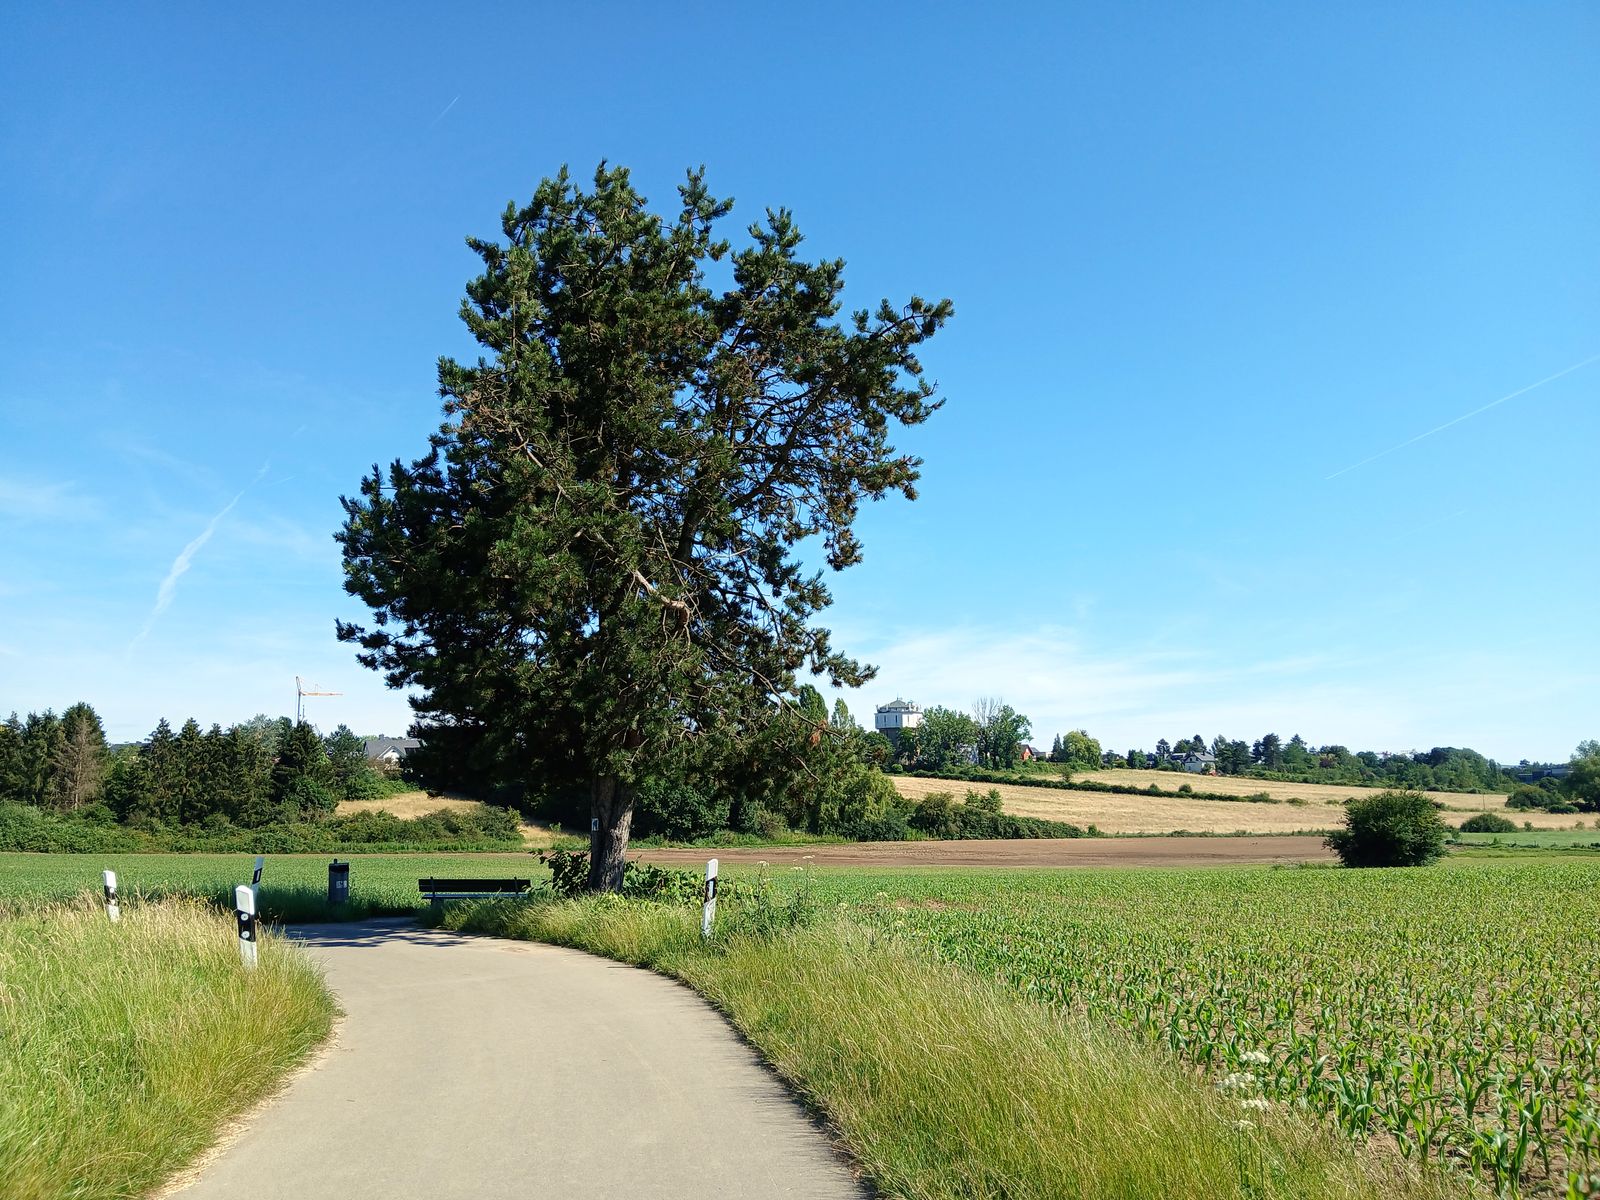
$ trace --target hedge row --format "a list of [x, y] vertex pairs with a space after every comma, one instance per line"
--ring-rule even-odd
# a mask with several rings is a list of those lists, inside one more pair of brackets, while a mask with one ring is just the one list
[[1106, 783], [1092, 780], [1070, 780], [1028, 776], [978, 767], [934, 770], [917, 769], [892, 771], [891, 773], [914, 777], [966, 782], [975, 782], [1131, 795], [1148, 795], [1174, 799], [1193, 799], [1225, 802], [1266, 803], [1275, 804], [1284, 802], [1263, 791], [1246, 795], [1195, 790], [1185, 792], [1163, 789], [1153, 784], [1143, 788], [1131, 785]]
[[201, 826], [129, 828], [112, 822], [47, 811], [25, 805], [0, 802], [0, 851], [90, 853], [167, 852], [318, 853], [521, 849], [519, 819], [508, 810], [493, 808], [469, 812], [446, 810], [406, 821], [381, 811], [336, 817], [314, 823], [280, 823], [244, 830], [214, 818]]

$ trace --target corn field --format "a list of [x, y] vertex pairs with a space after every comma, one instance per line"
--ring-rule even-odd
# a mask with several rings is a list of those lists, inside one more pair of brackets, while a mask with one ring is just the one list
[[1408, 1158], [1424, 1157], [1472, 1172], [1506, 1196], [1600, 1196], [1600, 862], [1457, 864], [1419, 870], [1204, 870], [834, 876], [827, 889], [877, 926], [924, 944], [940, 957], [999, 979], [1024, 995], [1135, 1030], [1204, 1071], [1245, 1109], [1286, 1103], [1320, 1113], [1354, 1139], [1389, 1138]]

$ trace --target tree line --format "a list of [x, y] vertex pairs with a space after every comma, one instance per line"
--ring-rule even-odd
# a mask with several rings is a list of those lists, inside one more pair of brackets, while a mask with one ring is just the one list
[[1314, 747], [1296, 733], [1286, 743], [1277, 733], [1268, 733], [1252, 742], [1219, 735], [1209, 740], [1198, 734], [1169, 744], [1165, 738], [1157, 742], [1154, 754], [1132, 748], [1124, 756], [1108, 755], [1106, 765], [1153, 769], [1180, 769], [1184, 755], [1210, 755], [1217, 774], [1247, 776], [1280, 781], [1349, 784], [1405, 789], [1464, 791], [1505, 789], [1508, 781], [1499, 764], [1471, 749], [1444, 747], [1406, 754], [1365, 751], [1353, 752], [1343, 745], [1332, 744]]
[[144, 828], [201, 826], [254, 828], [270, 824], [312, 821], [331, 815], [341, 799], [375, 798], [393, 790], [388, 780], [366, 760], [364, 741], [343, 724], [324, 737], [311, 724], [260, 715], [225, 729], [216, 724], [205, 730], [191, 717], [176, 732], [164, 718], [142, 744], [112, 749], [107, 743], [102, 722], [90, 704], [78, 702], [57, 716], [53, 711], [10, 716], [0, 727], [0, 800]]

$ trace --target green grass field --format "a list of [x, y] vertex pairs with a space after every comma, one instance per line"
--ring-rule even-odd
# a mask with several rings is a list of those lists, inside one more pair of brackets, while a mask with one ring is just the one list
[[1460, 846], [1453, 848], [1452, 853], [1473, 853], [1487, 849], [1531, 849], [1577, 851], [1600, 854], [1600, 828], [1559, 830], [1518, 830], [1505, 833], [1458, 833]]
[[[533, 854], [513, 853], [450, 853], [341, 856], [340, 861], [350, 862], [350, 903], [344, 912], [333, 913], [326, 907], [327, 869], [332, 855], [267, 855], [259, 900], [262, 917], [279, 922], [411, 912], [423, 904], [417, 889], [417, 879], [429, 876], [528, 878], [539, 883], [549, 874]], [[235, 885], [250, 882], [253, 856], [234, 854], [151, 854], [97, 855], [0, 853], [0, 909], [13, 900], [62, 899], [87, 890], [100, 891], [102, 869], [116, 870], [120, 894], [131, 903], [141, 896], [183, 894], [215, 899], [229, 905]]]

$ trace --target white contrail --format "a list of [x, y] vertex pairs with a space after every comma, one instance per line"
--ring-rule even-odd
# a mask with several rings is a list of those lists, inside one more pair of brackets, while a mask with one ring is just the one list
[[427, 128], [429, 131], [442, 120], [461, 98], [458, 93], [433, 120], [429, 124]]
[[159, 587], [155, 605], [141, 629], [127, 648], [130, 653], [148, 634], [156, 621], [169, 606], [174, 598], [178, 581], [188, 571], [197, 552], [210, 540], [222, 520], [266, 473], [270, 466], [268, 462], [262, 466], [253, 479], [218, 512], [210, 520], [200, 534], [188, 543], [176, 557]]
[[1326, 476], [1326, 482], [1409, 446], [1528, 392], [1563, 377], [1600, 360], [1600, 354], [1596, 354], [1536, 382], [1521, 388], [1405, 441]]

